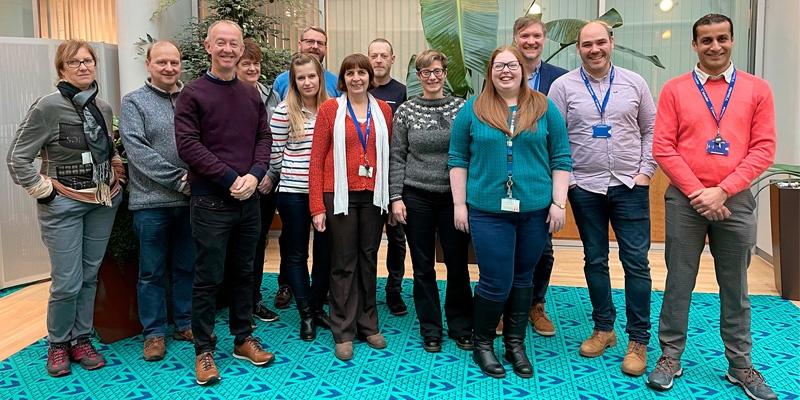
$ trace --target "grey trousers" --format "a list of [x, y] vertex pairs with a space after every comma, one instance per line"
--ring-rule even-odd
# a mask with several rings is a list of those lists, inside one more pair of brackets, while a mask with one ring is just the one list
[[116, 212], [123, 197], [119, 193], [112, 201], [112, 207], [82, 202], [58, 195], [49, 204], [36, 204], [42, 239], [48, 250], [51, 262], [51, 284], [47, 315], [48, 343], [60, 343], [73, 341], [77, 338], [91, 334], [98, 271], [106, 249]]
[[695, 286], [701, 255], [708, 235], [710, 249], [713, 257], [717, 282], [720, 288], [720, 334], [725, 346], [725, 355], [732, 368], [748, 368], [752, 365], [751, 360], [752, 339], [750, 330], [751, 310], [747, 282], [747, 271], [751, 258], [751, 250], [756, 240], [756, 218], [754, 213], [755, 201], [750, 191], [746, 190], [729, 198], [725, 203], [732, 215], [724, 221], [709, 221], [694, 210], [686, 196], [673, 186], [669, 186], [665, 194], [666, 232], [666, 251], [667, 279], [660, 318], [659, 339], [663, 355], [679, 360], [685, 350], [688, 321], [688, 314], [693, 290]]

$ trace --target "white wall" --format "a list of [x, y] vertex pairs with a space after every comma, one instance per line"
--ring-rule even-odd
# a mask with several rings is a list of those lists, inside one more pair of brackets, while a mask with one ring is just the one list
[[[777, 130], [777, 145], [776, 163], [800, 164], [800, 91], [800, 47], [797, 42], [800, 35], [800, 1], [774, 0], [759, 0], [759, 12], [763, 11], [763, 30], [757, 48], [756, 61], [757, 71], [760, 70], [763, 78], [769, 82], [773, 91], [775, 102]], [[758, 226], [757, 249], [771, 256], [772, 252], [769, 212], [769, 191], [764, 189], [758, 199]]]

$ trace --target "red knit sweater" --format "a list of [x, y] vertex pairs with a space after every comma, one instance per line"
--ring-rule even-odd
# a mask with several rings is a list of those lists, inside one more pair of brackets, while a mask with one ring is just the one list
[[[334, 193], [333, 127], [338, 107], [337, 99], [329, 99], [321, 105], [318, 111], [314, 132], [309, 170], [309, 192], [310, 212], [313, 217], [326, 211], [323, 201], [323, 192]], [[375, 178], [362, 177], [358, 175], [359, 166], [362, 165], [362, 148], [354, 123], [348, 114], [345, 119], [345, 134], [347, 177], [349, 191], [374, 191]], [[376, 152], [374, 118], [370, 124], [371, 133], [367, 145], [367, 158], [370, 165], [376, 167]], [[390, 106], [383, 101], [377, 100], [386, 121], [390, 141], [392, 129], [392, 112]], [[362, 132], [366, 129], [365, 124], [361, 124]], [[382, 161], [388, 163], [388, 159]]]
[[[737, 77], [728, 108], [720, 124], [720, 134], [730, 145], [729, 156], [711, 155], [706, 153], [706, 143], [716, 135], [716, 125], [690, 73], [679, 76], [666, 83], [660, 94], [654, 133], [653, 156], [674, 185], [686, 195], [707, 187], [719, 186], [730, 196], [748, 188], [752, 181], [771, 165], [774, 160], [776, 141], [775, 114], [773, 96], [767, 82], [741, 70], [736, 70]], [[728, 86], [724, 79], [706, 81], [705, 87], [718, 115]]]

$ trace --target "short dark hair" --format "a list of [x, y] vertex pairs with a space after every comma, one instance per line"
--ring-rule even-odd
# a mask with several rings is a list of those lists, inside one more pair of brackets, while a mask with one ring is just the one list
[[300, 39], [298, 40], [302, 41], [304, 37], [305, 34], [310, 31], [315, 31], [325, 36], [325, 37], [327, 41], [327, 35], [326, 31], [322, 28], [318, 26], [309, 26], [302, 31], [300, 35]]
[[374, 75], [374, 71], [369, 61], [368, 57], [360, 53], [355, 53], [347, 56], [343, 59], [338, 75], [337, 90], [343, 93], [347, 91], [345, 80], [345, 74], [349, 69], [359, 68], [367, 71], [369, 80], [368, 91], [374, 88], [373, 83]]
[[262, 59], [262, 52], [260, 47], [256, 41], [252, 38], [245, 38], [243, 41], [244, 46], [242, 55], [237, 63], [238, 66], [238, 63], [245, 59], [251, 60], [255, 63], [260, 64]]
[[732, 39], [734, 35], [733, 30], [733, 25], [732, 20], [728, 17], [724, 15], [720, 14], [711, 13], [704, 16], [699, 19], [694, 23], [693, 28], [693, 42], [696, 42], [697, 38], [697, 30], [698, 26], [705, 25], [712, 25], [712, 24], [728, 22], [729, 24], [731, 37]]

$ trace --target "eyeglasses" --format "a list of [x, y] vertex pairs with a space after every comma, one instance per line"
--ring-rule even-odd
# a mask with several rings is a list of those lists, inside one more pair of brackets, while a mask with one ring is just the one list
[[515, 71], [519, 69], [521, 64], [517, 61], [512, 61], [510, 62], [505, 63], [499, 62], [494, 62], [492, 65], [492, 69], [495, 71], [499, 72], [503, 71], [507, 66], [510, 71]]
[[312, 46], [316, 44], [319, 47], [326, 47], [327, 42], [311, 39], [305, 39], [301, 40], [301, 42], [308, 46]]
[[418, 70], [418, 73], [424, 78], [428, 78], [432, 75], [433, 75], [437, 78], [441, 78], [444, 74], [445, 70], [440, 68], [437, 68], [432, 70], [426, 69]]
[[65, 62], [65, 64], [68, 68], [73, 69], [78, 69], [82, 63], [86, 68], [92, 67], [95, 65], [95, 61], [92, 57], [88, 59], [82, 60], [70, 60]]

